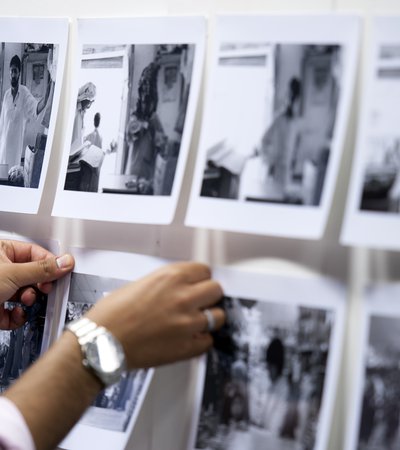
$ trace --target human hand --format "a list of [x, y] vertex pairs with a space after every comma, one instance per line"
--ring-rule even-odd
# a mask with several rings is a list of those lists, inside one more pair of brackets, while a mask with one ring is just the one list
[[18, 165], [14, 166], [13, 166], [9, 169], [8, 176], [8, 180], [12, 185], [19, 186], [23, 187], [25, 183], [24, 176], [24, 171], [22, 166]]
[[137, 185], [138, 191], [140, 194], [147, 195], [151, 195], [153, 192], [153, 182], [143, 177], [139, 177], [137, 181]]
[[60, 278], [70, 272], [73, 268], [74, 264], [74, 260], [72, 256], [67, 254], [58, 258], [50, 252], [40, 246], [35, 244], [11, 240], [0, 240], [0, 329], [6, 329], [11, 330], [20, 327], [25, 323], [26, 317], [22, 307], [18, 306], [11, 310], [4, 309], [4, 302], [9, 301], [22, 303], [20, 305], [30, 306], [36, 301], [37, 291], [38, 290], [46, 294], [50, 293], [52, 288], [52, 281]]
[[210, 309], [215, 321], [215, 330], [224, 324], [225, 315], [222, 309], [214, 306], [221, 298], [223, 293], [219, 284], [211, 278], [210, 270], [205, 264], [192, 263], [177, 263], [168, 265], [137, 281], [126, 285], [104, 298], [89, 311], [86, 316], [98, 324], [106, 327], [123, 344], [129, 369], [156, 366], [196, 356], [208, 350], [213, 343], [213, 339], [207, 328], [208, 322], [203, 310]]
[[118, 145], [117, 141], [113, 139], [110, 143], [109, 146], [110, 147], [106, 149], [106, 153], [108, 154], [111, 153], [115, 153], [117, 151]]

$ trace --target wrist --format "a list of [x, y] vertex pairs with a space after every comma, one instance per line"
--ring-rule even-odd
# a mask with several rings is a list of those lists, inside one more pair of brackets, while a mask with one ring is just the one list
[[74, 367], [74, 371], [80, 383], [82, 383], [91, 394], [90, 396], [94, 398], [104, 387], [104, 385], [95, 374], [86, 369], [82, 363], [82, 354], [81, 347], [76, 337], [71, 332], [64, 332], [62, 335], [54, 345], [54, 347], [60, 347], [59, 351], [64, 352], [63, 348], [68, 348], [68, 353], [70, 356], [70, 365]]
[[7, 390], [6, 395], [17, 407], [24, 417], [31, 432], [37, 448], [56, 448], [57, 444], [74, 425], [85, 410], [90, 405], [102, 388], [102, 385], [98, 379], [83, 367], [80, 347], [77, 340], [72, 333], [64, 333], [38, 361], [34, 364]]
[[109, 386], [118, 382], [126, 368], [125, 354], [122, 345], [114, 335], [106, 328], [98, 325], [87, 317], [83, 317], [67, 324], [65, 329], [74, 335], [80, 347], [83, 367], [96, 377], [102, 384], [103, 388]]

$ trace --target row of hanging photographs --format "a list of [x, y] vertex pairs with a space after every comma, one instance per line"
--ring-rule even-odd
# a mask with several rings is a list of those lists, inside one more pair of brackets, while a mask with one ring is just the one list
[[[323, 450], [327, 447], [337, 389], [342, 388], [338, 382], [343, 351], [346, 311], [346, 289], [342, 284], [323, 277], [293, 277], [246, 272], [237, 269], [215, 268], [212, 275], [221, 283], [225, 293], [224, 304], [228, 323], [216, 334], [214, 349], [199, 362], [194, 407], [181, 422], [183, 430], [191, 428], [187, 435], [187, 449], [301, 449]], [[399, 448], [400, 380], [398, 376], [398, 357], [400, 349], [400, 305], [392, 300], [400, 296], [400, 283], [371, 286], [366, 290], [359, 345], [362, 350], [356, 357], [357, 381], [351, 395], [345, 421], [347, 425], [345, 450], [387, 448]], [[128, 280], [137, 279], [169, 262], [160, 258], [129, 253], [70, 248], [77, 262], [70, 279], [46, 302], [44, 298], [30, 314], [24, 329], [11, 332], [0, 331], [0, 385], [2, 391], [46, 349], [54, 336], [61, 333], [65, 322], [78, 318], [102, 297]], [[60, 446], [66, 449], [94, 448], [101, 450], [125, 448], [130, 438], [135, 442], [136, 420], [146, 401], [146, 394], [152, 380], [154, 368], [125, 374], [120, 382], [102, 392]], [[182, 386], [169, 380], [170, 406], [181, 393]], [[53, 242], [49, 249], [58, 254], [57, 245]]]
[[[205, 111], [185, 225], [259, 234], [316, 239], [322, 236], [331, 206], [346, 133], [358, 65], [359, 39], [361, 20], [357, 16], [324, 15], [222, 16], [216, 18], [214, 47], [206, 89]], [[160, 17], [123, 19], [79, 19], [77, 49], [72, 54], [75, 66], [68, 102], [70, 106], [66, 131], [60, 124], [64, 146], [53, 212], [55, 216], [120, 222], [166, 224], [172, 221], [180, 192], [194, 124], [205, 55], [206, 20], [199, 17]], [[45, 181], [55, 129], [64, 69], [68, 28], [67, 19], [44, 19], [2, 18], [0, 22], [1, 61], [0, 176], [0, 211], [37, 213]], [[378, 17], [373, 19], [368, 62], [364, 71], [359, 131], [341, 240], [345, 244], [399, 249], [400, 193], [400, 134], [396, 109], [400, 101], [400, 17]], [[12, 62], [20, 68], [19, 97], [11, 97], [9, 69]]]

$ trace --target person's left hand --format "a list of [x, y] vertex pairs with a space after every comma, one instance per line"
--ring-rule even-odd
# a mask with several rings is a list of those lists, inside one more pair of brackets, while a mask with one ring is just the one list
[[52, 288], [52, 281], [57, 280], [71, 271], [74, 266], [74, 260], [72, 256], [68, 254], [57, 257], [42, 247], [32, 243], [10, 240], [0, 240], [0, 329], [12, 330], [21, 326], [25, 323], [26, 319], [24, 310], [21, 306], [17, 306], [11, 310], [4, 309], [4, 303], [8, 301], [17, 302], [22, 305], [31, 306], [36, 300], [38, 290], [45, 294], [50, 293]]

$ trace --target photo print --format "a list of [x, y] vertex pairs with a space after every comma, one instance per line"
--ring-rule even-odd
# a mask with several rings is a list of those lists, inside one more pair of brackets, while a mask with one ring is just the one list
[[223, 305], [229, 317], [226, 326], [215, 338], [215, 348], [208, 354], [205, 384], [196, 445], [196, 449], [255, 449], [262, 448], [287, 449], [314, 448], [319, 414], [324, 384], [333, 316], [331, 312], [319, 309], [259, 302], [245, 299], [226, 298]]
[[2, 193], [0, 203], [0, 210], [18, 212], [37, 213], [46, 175], [52, 143], [61, 88], [68, 29], [68, 21], [63, 19], [4, 19], [0, 20], [0, 187]]
[[[335, 365], [340, 351], [340, 336], [343, 317], [340, 308], [343, 298], [333, 296], [325, 305], [322, 301], [298, 303], [289, 301], [295, 289], [307, 299], [306, 285], [289, 279], [281, 280], [268, 276], [268, 285], [261, 275], [249, 277], [239, 273], [234, 276], [243, 282], [259, 284], [251, 289], [253, 294], [272, 283], [271, 292], [273, 300], [267, 300], [265, 292], [257, 297], [248, 295], [225, 297], [222, 303], [227, 315], [226, 325], [214, 335], [214, 347], [202, 360], [198, 397], [199, 411], [192, 432], [191, 449], [228, 450], [271, 448], [281, 450], [323, 449], [326, 445], [335, 384], [333, 371], [338, 370]], [[325, 288], [329, 292], [332, 287], [320, 280], [313, 286], [321, 294]], [[222, 278], [228, 286], [233, 282], [233, 275]], [[215, 276], [220, 280], [218, 271]]]
[[358, 364], [356, 373], [357, 381], [351, 401], [351, 407], [348, 424], [346, 445], [345, 450], [367, 450], [384, 449], [393, 450], [400, 447], [400, 430], [399, 426], [400, 408], [398, 401], [400, 390], [399, 368], [400, 354], [400, 306], [397, 300], [400, 292], [400, 283], [389, 283], [371, 286], [365, 290], [365, 308], [363, 312], [362, 331], [360, 335], [361, 350], [356, 364]]
[[[134, 411], [138, 406], [138, 402], [142, 395], [142, 391], [146, 383], [149, 372], [148, 370], [136, 370], [138, 371], [125, 372], [119, 382], [107, 388], [100, 393], [93, 402], [88, 411], [84, 414], [80, 420], [81, 424], [114, 431], [125, 432]], [[73, 273], [71, 276], [68, 300], [66, 307], [65, 321], [64, 325], [81, 317], [87, 311], [101, 298], [109, 292], [120, 287], [128, 281], [117, 280], [77, 273]]]
[[[316, 19], [308, 17], [280, 17], [222, 18], [218, 21], [218, 32], [212, 76], [208, 88], [208, 98], [187, 223], [193, 225], [264, 234], [288, 234], [299, 235], [304, 231], [280, 225], [289, 215], [302, 217], [304, 221], [319, 216], [317, 228], [322, 229], [324, 210], [331, 196], [343, 135], [342, 115], [346, 115], [355, 66], [349, 56], [355, 51], [351, 38], [356, 36], [357, 22], [344, 18], [345, 33], [326, 34]], [[269, 26], [272, 20], [281, 21], [282, 29], [277, 36], [271, 32]], [[248, 212], [239, 223], [231, 217], [239, 211]], [[234, 22], [241, 31], [231, 39]], [[216, 214], [204, 214], [207, 208], [215, 208]], [[316, 235], [312, 228], [303, 232]], [[326, 17], [329, 31], [332, 25]]]
[[[60, 176], [60, 194], [66, 199], [81, 198], [84, 205], [81, 215], [87, 214], [87, 198], [93, 204], [93, 193], [100, 194], [95, 204], [110, 205], [117, 212], [104, 220], [118, 220], [127, 221], [114, 205], [116, 201], [130, 212], [131, 219], [144, 220], [146, 213], [142, 205], [148, 204], [152, 210], [153, 206], [174, 203], [185, 162], [192, 123], [194, 103], [198, 87], [201, 50], [198, 43], [202, 37], [199, 26], [195, 26], [191, 33], [186, 32], [187, 26], [180, 29], [174, 21], [166, 18], [160, 31], [160, 20], [132, 19], [131, 26], [125, 21], [111, 20], [107, 26], [110, 31], [107, 41], [93, 21], [80, 21], [80, 44], [79, 68], [76, 80], [77, 84], [70, 140], [63, 170]], [[137, 36], [136, 23], [149, 23], [145, 36]], [[68, 202], [58, 208], [63, 215], [68, 208]], [[93, 217], [104, 214], [104, 207], [99, 212], [93, 211]], [[73, 207], [70, 214], [79, 214], [80, 208]], [[153, 209], [149, 216], [156, 216]], [[123, 38], [126, 44], [119, 44]], [[153, 33], [155, 26], [159, 30]]]
[[[22, 305], [26, 315], [26, 321], [23, 326], [14, 330], [0, 330], [0, 392], [4, 392], [7, 388], [11, 386], [27, 368], [39, 358], [41, 354], [47, 350], [51, 342], [53, 332], [56, 318], [55, 307], [58, 289], [55, 287], [50, 294], [45, 294], [36, 289], [36, 301], [30, 306]], [[0, 236], [0, 240], [15, 240], [33, 243], [29, 238], [11, 233], [2, 232]], [[35, 242], [48, 249], [54, 254], [59, 254], [59, 245], [54, 241], [49, 241]], [[4, 309], [11, 310], [22, 304], [16, 298], [3, 304]]]
[[[27, 317], [26, 323], [20, 328], [13, 330], [0, 330], [0, 392], [4, 392], [30, 365], [38, 359], [46, 344], [43, 340], [46, 320], [47, 295], [37, 292], [37, 300], [31, 307], [24, 306]], [[10, 310], [16, 307], [15, 302], [4, 302], [4, 308]]]
[[[316, 206], [320, 203], [328, 163], [342, 76], [342, 47], [335, 45], [268, 44], [244, 44], [230, 43], [220, 45], [218, 64], [218, 85], [214, 87], [218, 95], [214, 97], [215, 114], [211, 136], [216, 135], [211, 146], [207, 148], [206, 160], [200, 196], [250, 201]], [[257, 90], [243, 89], [241, 100], [231, 94], [239, 83], [249, 87], [253, 77], [260, 82]], [[255, 108], [260, 114], [242, 114]], [[232, 106], [239, 104], [243, 107], [241, 112]]]
[[370, 330], [365, 371], [365, 379], [359, 434], [359, 441], [358, 448], [364, 450], [379, 448], [394, 449], [400, 447], [399, 421], [400, 417], [400, 406], [398, 400], [400, 392], [399, 369], [400, 348], [398, 344], [400, 336], [400, 317], [395, 318], [391, 317], [371, 316], [370, 321]]
[[[195, 47], [187, 44], [163, 45], [83, 45], [81, 68], [81, 86], [78, 92], [69, 160], [64, 189], [77, 191], [147, 195], [171, 195], [180, 148], [190, 87]], [[110, 91], [110, 84], [114, 86], [113, 96]], [[123, 138], [118, 143], [120, 134]]]
[[[154, 369], [126, 371], [119, 382], [107, 388], [100, 393], [86, 412], [60, 445], [64, 449], [72, 449], [81, 448], [83, 442], [90, 442], [97, 450], [124, 449], [134, 430], [139, 414], [142, 410], [145, 398], [153, 376]], [[102, 298], [121, 286], [147, 274], [165, 264], [165, 260], [153, 257], [120, 252], [93, 250], [78, 248], [70, 248], [69, 252], [74, 255], [75, 261], [74, 271], [65, 287], [62, 304], [59, 313], [59, 321], [58, 334], [62, 333], [65, 324], [80, 317]]]
[[365, 245], [379, 248], [400, 249], [400, 240], [397, 232], [400, 222], [400, 136], [397, 120], [396, 105], [400, 100], [400, 17], [380, 17], [373, 20], [372, 43], [366, 72], [362, 111], [360, 121], [345, 218], [341, 239], [344, 244]]

